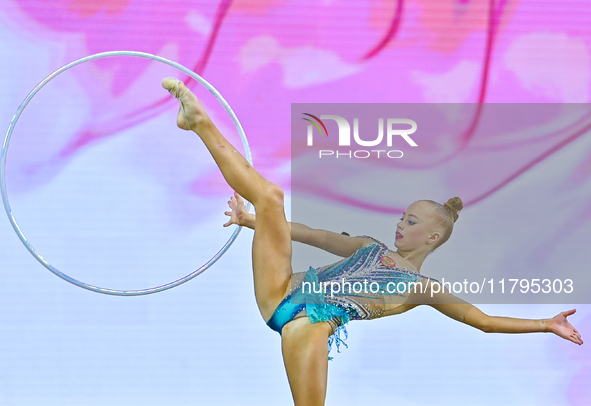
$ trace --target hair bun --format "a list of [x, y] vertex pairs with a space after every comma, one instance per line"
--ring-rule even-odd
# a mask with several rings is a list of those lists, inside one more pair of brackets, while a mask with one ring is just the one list
[[450, 199], [443, 205], [452, 215], [455, 223], [456, 220], [457, 222], [458, 216], [459, 218], [458, 212], [463, 209], [463, 204], [462, 200], [458, 197], [454, 197]]

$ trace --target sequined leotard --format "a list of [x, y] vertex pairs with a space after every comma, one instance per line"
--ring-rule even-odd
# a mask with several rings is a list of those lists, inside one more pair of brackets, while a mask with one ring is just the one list
[[[396, 308], [405, 301], [408, 295], [409, 285], [430, 278], [398, 266], [392, 258], [388, 256], [388, 247], [372, 237], [362, 236], [375, 242], [359, 249], [351, 256], [336, 263], [315, 269], [311, 267], [306, 274], [294, 274], [295, 283], [290, 294], [285, 297], [267, 323], [270, 328], [280, 333], [284, 325], [305, 309], [311, 323], [322, 321], [329, 321], [335, 329], [328, 342], [329, 352], [334, 341], [340, 353], [340, 346], [347, 337], [346, 324], [351, 320], [371, 319], [399, 313]], [[344, 332], [344, 339], [339, 335]]]

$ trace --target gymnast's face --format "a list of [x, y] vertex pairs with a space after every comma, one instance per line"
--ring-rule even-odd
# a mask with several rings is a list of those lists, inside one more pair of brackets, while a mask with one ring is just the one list
[[396, 239], [395, 246], [399, 249], [403, 251], [422, 249], [426, 247], [429, 248], [439, 237], [440, 233], [435, 227], [435, 225], [433, 209], [429, 203], [422, 201], [417, 201], [410, 205], [403, 214], [400, 221], [397, 226]]

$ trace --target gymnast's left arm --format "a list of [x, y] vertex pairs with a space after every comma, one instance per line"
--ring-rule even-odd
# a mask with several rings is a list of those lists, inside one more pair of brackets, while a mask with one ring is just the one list
[[473, 305], [453, 295], [446, 289], [440, 290], [441, 285], [435, 287], [431, 295], [432, 283], [438, 284], [430, 281], [429, 287], [420, 294], [415, 294], [414, 300], [420, 300], [423, 304], [427, 304], [449, 317], [467, 324], [487, 333], [520, 333], [551, 332], [565, 339], [582, 346], [583, 341], [579, 332], [568, 322], [567, 317], [575, 313], [577, 309], [562, 312], [552, 318], [534, 320], [495, 316], [489, 316]]

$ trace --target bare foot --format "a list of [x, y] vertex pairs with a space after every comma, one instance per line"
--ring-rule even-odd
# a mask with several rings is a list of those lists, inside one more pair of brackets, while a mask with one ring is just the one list
[[196, 131], [203, 124], [209, 120], [209, 118], [203, 107], [195, 95], [177, 78], [164, 78], [162, 82], [163, 87], [169, 91], [172, 95], [180, 101], [180, 106], [177, 118], [177, 124], [179, 128], [186, 130], [191, 130]]

